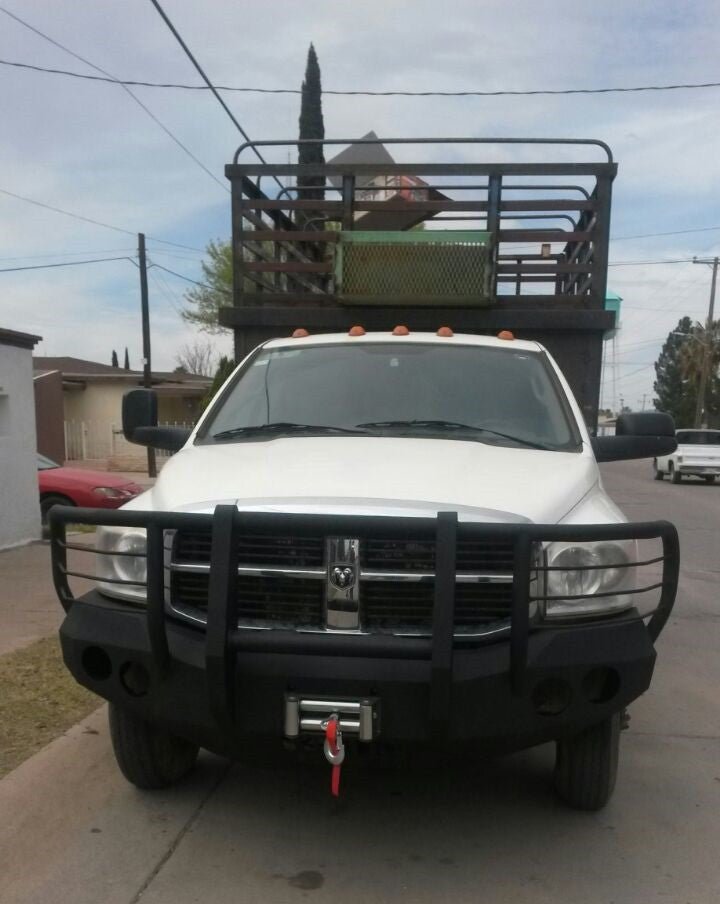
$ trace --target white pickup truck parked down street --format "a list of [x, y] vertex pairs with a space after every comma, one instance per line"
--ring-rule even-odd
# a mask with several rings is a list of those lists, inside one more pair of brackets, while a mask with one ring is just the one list
[[[111, 732], [118, 764], [127, 778], [141, 788], [166, 787], [191, 770], [200, 747], [238, 759], [256, 744], [314, 750], [332, 764], [332, 791], [338, 794], [340, 765], [363, 748], [441, 746], [449, 752], [507, 752], [550, 741], [558, 746], [554, 784], [561, 799], [582, 810], [602, 807], [613, 792], [624, 709], [649, 687], [655, 659], [654, 642], [672, 610], [679, 566], [677, 532], [668, 522], [630, 523], [603, 489], [597, 462], [664, 455], [676, 447], [672, 419], [662, 413], [623, 414], [612, 437], [591, 437], [564, 375], [542, 345], [502, 332], [499, 337], [407, 331], [367, 332], [358, 326], [343, 334], [309, 335], [305, 330], [260, 345], [239, 365], [192, 431], [157, 426], [157, 400], [151, 389], [129, 392], [123, 403], [123, 430], [130, 441], [174, 451], [154, 487], [117, 511], [55, 507], [50, 516], [54, 583], [67, 614], [60, 633], [66, 664], [78, 681], [110, 701]], [[70, 589], [65, 524], [98, 524], [96, 589], [77, 598]], [[655, 543], [656, 553], [643, 552], [642, 543]]]
[[720, 430], [702, 429], [680, 429], [676, 433], [678, 445], [676, 450], [669, 455], [657, 457], [654, 461], [654, 469], [655, 479], [661, 480], [667, 475], [673, 483], [679, 483], [683, 477], [695, 476], [703, 479], [711, 485], [720, 474]]

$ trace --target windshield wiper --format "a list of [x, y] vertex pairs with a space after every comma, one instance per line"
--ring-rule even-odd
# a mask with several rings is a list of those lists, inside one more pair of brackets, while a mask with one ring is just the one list
[[314, 432], [324, 434], [349, 434], [354, 435], [367, 433], [363, 430], [354, 428], [347, 428], [328, 425], [314, 425], [289, 422], [270, 422], [272, 423], [234, 427], [212, 434], [212, 439], [223, 439], [268, 433]]
[[478, 432], [494, 436], [518, 443], [528, 447], [546, 451], [555, 451], [552, 447], [538, 442], [493, 430], [488, 428], [451, 421], [426, 419], [416, 419], [412, 420], [397, 420], [370, 422], [355, 425], [359, 428], [411, 428], [415, 427], [424, 428], [435, 428], [451, 430], [463, 430], [473, 432]]

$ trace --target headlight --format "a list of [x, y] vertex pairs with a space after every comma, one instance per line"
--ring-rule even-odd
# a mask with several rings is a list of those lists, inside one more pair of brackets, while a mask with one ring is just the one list
[[546, 594], [544, 614], [547, 619], [597, 616], [625, 610], [633, 607], [633, 595], [626, 592], [635, 588], [635, 568], [627, 566], [629, 562], [637, 561], [637, 552], [635, 540], [597, 543], [551, 543], [546, 550], [546, 561], [549, 569], [546, 573]]
[[105, 498], [124, 499], [131, 498], [134, 494], [127, 490], [110, 487], [103, 487], [101, 486], [93, 488], [92, 492]]
[[146, 602], [147, 561], [146, 556], [146, 530], [138, 528], [121, 528], [99, 527], [97, 531], [96, 549], [98, 588], [103, 594], [119, 599], [142, 603]]

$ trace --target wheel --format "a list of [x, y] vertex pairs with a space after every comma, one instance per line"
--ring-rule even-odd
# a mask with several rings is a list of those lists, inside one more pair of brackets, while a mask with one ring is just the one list
[[709, 484], [713, 484], [714, 483], [716, 478], [715, 475], [705, 475], [704, 478], [705, 482]]
[[190, 742], [173, 735], [165, 729], [148, 723], [114, 704], [109, 705], [109, 722], [112, 745], [118, 766], [127, 780], [141, 789], [159, 789], [171, 786], [190, 772], [196, 763], [199, 748]]
[[664, 479], [664, 472], [659, 469], [657, 464], [657, 460], [654, 460], [654, 479], [661, 481]]
[[679, 484], [681, 481], [681, 474], [675, 470], [673, 463], [671, 462], [669, 466], [669, 471], [671, 482], [674, 484]]
[[65, 496], [58, 494], [49, 494], [42, 497], [40, 501], [41, 519], [43, 527], [46, 527], [48, 523], [48, 513], [51, 507], [55, 505], [67, 505], [74, 506], [75, 504], [72, 500]]
[[592, 726], [574, 737], [557, 741], [554, 783], [556, 792], [563, 801], [575, 809], [595, 811], [605, 806], [613, 793], [617, 775], [621, 721], [621, 714], [617, 713], [602, 722]]

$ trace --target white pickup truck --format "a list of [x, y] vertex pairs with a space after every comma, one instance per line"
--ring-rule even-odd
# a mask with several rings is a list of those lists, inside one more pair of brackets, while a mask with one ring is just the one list
[[[605, 805], [614, 787], [622, 713], [650, 684], [655, 660], [654, 642], [673, 607], [678, 575], [677, 533], [668, 522], [630, 524], [602, 487], [597, 460], [651, 457], [674, 449], [674, 424], [659, 413], [621, 416], [615, 437], [590, 437], [567, 381], [549, 354], [537, 342], [454, 334], [446, 327], [436, 333], [370, 332], [354, 326], [348, 333], [312, 336], [303, 331], [262, 344], [237, 367], [192, 432], [157, 426], [156, 397], [147, 389], [126, 395], [122, 421], [129, 440], [175, 451], [152, 488], [117, 512], [55, 507], [50, 515], [54, 579], [67, 614], [60, 632], [65, 662], [78, 681], [109, 700], [113, 745], [126, 778], [145, 789], [170, 784], [192, 769], [199, 747], [238, 758], [254, 744], [313, 746], [332, 763], [335, 792], [342, 759], [359, 745], [437, 745], [455, 751], [509, 751], [553, 740], [557, 744], [556, 790], [569, 805], [593, 810]], [[71, 569], [65, 524], [97, 524], [97, 589], [76, 597], [70, 587]], [[659, 547], [652, 557], [640, 552], [640, 542]]]
[[695, 476], [703, 479], [711, 485], [720, 474], [720, 430], [698, 429], [683, 429], [676, 431], [677, 449], [669, 455], [654, 458], [654, 474], [656, 480], [662, 480], [667, 474], [673, 483], [680, 483], [683, 477]]

